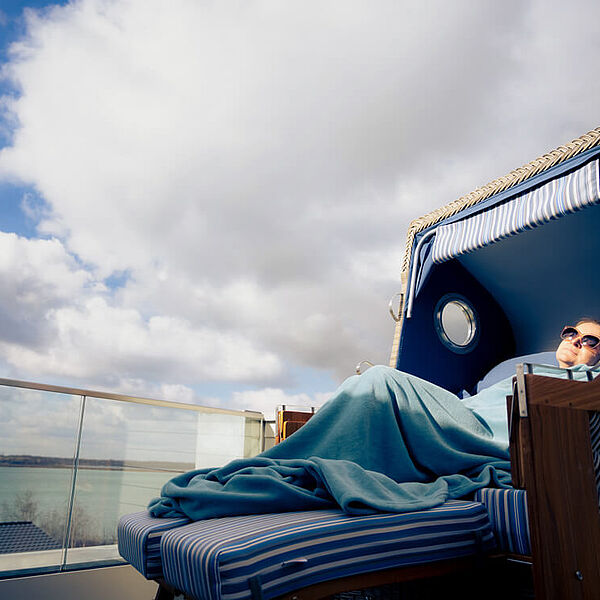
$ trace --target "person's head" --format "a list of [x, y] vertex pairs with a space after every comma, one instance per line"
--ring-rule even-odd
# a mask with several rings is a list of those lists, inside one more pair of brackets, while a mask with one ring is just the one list
[[594, 365], [600, 361], [600, 321], [592, 318], [582, 318], [573, 326], [568, 326], [564, 328], [561, 336], [562, 340], [557, 349], [556, 356], [559, 366], [566, 368], [581, 364], [585, 364], [590, 366]]

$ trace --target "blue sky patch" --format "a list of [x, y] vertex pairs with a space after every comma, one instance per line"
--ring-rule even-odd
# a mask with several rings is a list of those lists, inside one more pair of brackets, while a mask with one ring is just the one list
[[3, 0], [0, 4], [0, 61], [6, 62], [8, 58], [8, 49], [11, 43], [20, 38], [25, 32], [25, 22], [23, 16], [23, 12], [25, 8], [39, 9], [52, 6], [59, 6], [68, 4], [68, 0], [58, 0], [53, 1], [45, 0]]
[[31, 238], [44, 237], [39, 235], [36, 228], [41, 216], [47, 211], [47, 206], [43, 199], [37, 194], [33, 188], [26, 186], [20, 186], [0, 181], [0, 231], [15, 233], [22, 237]]
[[131, 274], [128, 270], [114, 272], [108, 277], [104, 281], [105, 285], [112, 290], [124, 287], [127, 283], [130, 278]]
[[[46, 207], [43, 199], [30, 187], [16, 185], [0, 181], [0, 230], [7, 232], [13, 232], [28, 238], [39, 237], [35, 227], [39, 221], [40, 213]], [[24, 8], [32, 8], [37, 9], [55, 5], [67, 5], [67, 0], [51, 2], [47, 0], [3, 0], [0, 4], [0, 61], [5, 64], [8, 60], [8, 51], [10, 44], [20, 38], [25, 32], [25, 23], [23, 17]], [[12, 131], [9, 124], [0, 122], [0, 148], [10, 144]], [[14, 87], [4, 79], [0, 78], [0, 96], [17, 94]], [[24, 197], [30, 210], [23, 210], [23, 201]]]

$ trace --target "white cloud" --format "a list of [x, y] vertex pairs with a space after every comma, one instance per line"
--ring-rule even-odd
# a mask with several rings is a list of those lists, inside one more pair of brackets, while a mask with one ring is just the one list
[[282, 370], [282, 363], [273, 352], [265, 352], [235, 332], [221, 332], [209, 327], [194, 326], [183, 318], [164, 314], [145, 317], [137, 309], [114, 306], [106, 287], [92, 278], [91, 274], [78, 265], [59, 240], [29, 240], [10, 233], [0, 232], [0, 274], [3, 284], [0, 289], [0, 313], [3, 325], [0, 349], [5, 360], [21, 372], [35, 374], [36, 379], [45, 376], [69, 377], [90, 382], [123, 383], [142, 374], [152, 382], [163, 381], [157, 391], [171, 398], [178, 391], [190, 399], [190, 393], [170, 382], [195, 382], [199, 380], [238, 381], [260, 381], [278, 379]]
[[92, 280], [89, 274], [79, 266], [58, 239], [28, 240], [11, 233], [0, 232], [0, 278], [2, 282], [0, 289], [0, 314], [2, 318], [2, 342], [38, 345], [47, 341], [46, 317], [49, 310], [68, 305], [91, 285]]
[[[387, 301], [397, 290], [407, 222], [597, 125], [598, 80], [596, 23], [600, 7], [595, 3], [452, 2], [417, 3], [338, 1], [199, 3], [193, 0], [81, 0], [43, 12], [28, 11], [26, 36], [14, 47], [4, 71], [21, 93], [4, 101], [4, 126], [13, 127], [13, 144], [0, 152], [0, 177], [31, 185], [47, 204], [38, 228], [61, 239], [39, 241], [50, 249], [42, 261], [28, 244], [23, 256], [3, 260], [10, 281], [23, 282], [20, 271], [34, 270], [24, 289], [41, 288], [14, 312], [11, 306], [17, 283], [0, 293], [0, 305], [14, 321], [1, 335], [0, 357], [27, 372], [104, 381], [141, 382], [141, 387], [184, 385], [187, 389], [206, 378], [283, 386], [287, 365], [326, 370], [338, 379], [351, 373], [358, 360], [386, 363], [395, 326], [387, 314]], [[113, 272], [126, 272], [130, 278], [119, 291], [101, 290], [102, 281]], [[578, 44], [555, 44], [557, 25], [577, 36]]]
[[[172, 316], [154, 316], [146, 320], [136, 310], [111, 307], [104, 298], [92, 296], [79, 307], [62, 307], [49, 310], [46, 316], [53, 340], [40, 349], [19, 344], [1, 343], [6, 359], [14, 365], [40, 376], [52, 374], [86, 380], [99, 380], [104, 373], [104, 381], [111, 381], [111, 374], [117, 371], [120, 377], [133, 377], [141, 372], [153, 380], [163, 378], [173, 381], [221, 380], [228, 381], [276, 379], [280, 374], [281, 364], [275, 355], [257, 350], [250, 342], [232, 334], [224, 334], [207, 329], [195, 329], [186, 321]], [[171, 393], [171, 387], [160, 390]]]

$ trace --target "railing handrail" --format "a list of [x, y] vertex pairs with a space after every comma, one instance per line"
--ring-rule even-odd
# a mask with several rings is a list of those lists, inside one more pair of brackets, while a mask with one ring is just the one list
[[149, 405], [162, 407], [183, 409], [203, 413], [212, 413], [239, 416], [258, 421], [265, 421], [263, 414], [257, 411], [226, 409], [179, 402], [175, 402], [135, 396], [70, 387], [18, 380], [0, 378], [0, 385], [4, 386], [75, 395], [106, 399], [132, 403]]

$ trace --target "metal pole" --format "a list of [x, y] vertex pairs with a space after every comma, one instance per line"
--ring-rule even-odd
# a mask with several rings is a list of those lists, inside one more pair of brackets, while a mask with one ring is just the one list
[[71, 486], [67, 509], [65, 532], [63, 542], [63, 548], [60, 569], [62, 571], [66, 569], [67, 553], [71, 534], [74, 504], [80, 452], [83, 424], [87, 396], [82, 396], [81, 401], [77, 435], [74, 453], [72, 474], [71, 477]]

